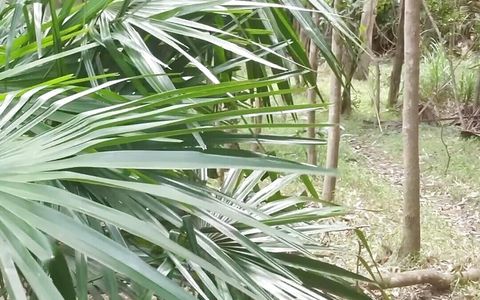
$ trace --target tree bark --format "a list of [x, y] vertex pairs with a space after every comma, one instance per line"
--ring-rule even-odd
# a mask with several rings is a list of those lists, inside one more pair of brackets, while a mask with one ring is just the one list
[[403, 118], [403, 129], [402, 127], [403, 139], [404, 181], [403, 185], [404, 191], [403, 222], [403, 238], [399, 253], [400, 258], [408, 256], [416, 256], [420, 250], [420, 181], [419, 158], [419, 119], [418, 115], [420, 47], [420, 17], [421, 1], [415, 0], [405, 0], [405, 28], [404, 32], [405, 50], [405, 68]]
[[[310, 66], [314, 72], [314, 77], [317, 78], [318, 62], [317, 51], [317, 47], [312, 39], [310, 40], [309, 53], [309, 62]], [[317, 149], [315, 145], [309, 145], [307, 152], [307, 160], [309, 164], [317, 165]], [[307, 89], [307, 99], [310, 104], [316, 104], [317, 100], [316, 84]], [[311, 125], [315, 124], [316, 120], [315, 111], [309, 111], [307, 114], [307, 123]], [[312, 139], [316, 138], [316, 128], [313, 126], [309, 126], [307, 129], [307, 136]], [[316, 19], [314, 16], [314, 22]]]
[[355, 75], [355, 78], [359, 80], [366, 80], [368, 77], [369, 66], [371, 61], [372, 51], [372, 47], [373, 31], [375, 22], [376, 14], [376, 9], [378, 0], [365, 0], [361, 17], [359, 37], [363, 43], [365, 50], [360, 56], [359, 61]]
[[[328, 130], [326, 165], [327, 168], [337, 168], [338, 164], [338, 159], [340, 136], [340, 128], [341, 98], [341, 83], [340, 78], [337, 77], [334, 72], [331, 72], [330, 79], [330, 97], [329, 116], [328, 121], [331, 126]], [[336, 183], [336, 177], [327, 175], [324, 179], [323, 195], [323, 200], [328, 201], [333, 201]], [[342, 55], [341, 50], [341, 42], [340, 33], [333, 29], [332, 32], [332, 52], [339, 61]], [[336, 11], [338, 12], [338, 8], [341, 0], [335, 0], [334, 5]]]
[[[297, 33], [301, 43], [302, 40], [302, 35], [301, 37], [302, 31], [302, 27], [299, 23], [294, 17], [293, 19], [293, 23], [295, 32]], [[295, 82], [291, 85], [296, 86], [302, 86], [303, 83], [302, 78], [303, 76], [300, 74], [296, 75], [291, 79]]]
[[[304, 48], [307, 54], [307, 52], [309, 47], [310, 40], [307, 33], [303, 27], [301, 25], [300, 28], [300, 32], [299, 39], [300, 37], [300, 42]], [[298, 86], [305, 86], [306, 82], [305, 83], [305, 79], [303, 76], [299, 76], [298, 79]]]
[[374, 107], [378, 122], [380, 127], [380, 117], [381, 87], [381, 78], [380, 67], [380, 63], [378, 59], [374, 62], [375, 66], [374, 95]]
[[[255, 124], [261, 124], [263, 120], [263, 118], [261, 115], [259, 116], [252, 117], [252, 123]], [[257, 97], [253, 102], [253, 106], [256, 108], [260, 108], [262, 105], [261, 99]], [[257, 152], [260, 150], [260, 144], [257, 142], [256, 142], [252, 144], [251, 149], [252, 151]], [[255, 137], [261, 134], [261, 128], [259, 127], [253, 129], [253, 134], [254, 132]]]
[[388, 100], [388, 107], [393, 108], [397, 103], [398, 96], [400, 88], [402, 68], [404, 59], [404, 15], [405, 5], [404, 0], [401, 0], [400, 4], [399, 13], [399, 23], [397, 29], [397, 39], [395, 53], [392, 70], [391, 72], [389, 93]]
[[342, 45], [342, 65], [345, 73], [345, 77], [342, 95], [341, 114], [346, 116], [350, 116], [352, 111], [352, 101], [351, 97], [352, 81], [355, 71], [356, 67], [356, 63], [354, 62], [354, 58], [352, 53]]

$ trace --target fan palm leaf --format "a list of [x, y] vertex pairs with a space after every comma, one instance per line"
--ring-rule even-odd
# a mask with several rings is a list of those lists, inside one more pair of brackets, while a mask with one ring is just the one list
[[[363, 293], [352, 287], [354, 281], [368, 279], [320, 261], [314, 254], [325, 249], [317, 245], [311, 235], [346, 228], [311, 223], [346, 213], [341, 207], [307, 207], [311, 199], [301, 195], [283, 195], [282, 187], [302, 181], [315, 198], [315, 191], [306, 174], [332, 174], [334, 170], [288, 161], [272, 156], [221, 147], [229, 143], [273, 143], [324, 144], [322, 140], [272, 135], [252, 135], [248, 130], [255, 127], [299, 127], [305, 124], [247, 124], [244, 117], [311, 111], [326, 107], [322, 105], [293, 105], [289, 77], [303, 71], [313, 85], [305, 54], [287, 19], [294, 16], [308, 26], [307, 10], [299, 3], [242, 1], [148, 1], [138, 0], [60, 1], [18, 1], [0, 4], [0, 78], [3, 90], [0, 99], [0, 263], [3, 293], [11, 298], [66, 299], [110, 298], [151, 299], [155, 296], [161, 299], [330, 299], [335, 296], [353, 299], [367, 299]], [[231, 169], [223, 187], [198, 176], [197, 169]], [[268, 104], [254, 109], [249, 103], [255, 98], [261, 98]], [[322, 2], [311, 2], [326, 15], [331, 13]], [[283, 102], [269, 103], [279, 97]], [[326, 42], [319, 36], [316, 43]]]
[[[83, 262], [88, 265], [96, 262], [135, 283], [136, 290], [123, 291], [135, 298], [140, 291], [148, 291], [168, 299], [188, 299], [193, 297], [175, 282], [181, 281], [203, 297], [208, 293], [220, 300], [226, 292], [240, 293], [255, 299], [273, 299], [293, 288], [297, 294], [320, 295], [303, 286], [291, 269], [268, 252], [286, 251], [311, 256], [310, 251], [304, 246], [310, 238], [290, 225], [342, 214], [342, 209], [321, 208], [287, 211], [303, 203], [300, 199], [286, 203], [280, 201], [276, 207], [266, 201], [285, 184], [292, 181], [297, 175], [281, 177], [256, 194], [248, 195], [252, 188], [258, 185], [259, 175], [246, 177], [252, 184], [239, 188], [224, 186], [224, 193], [187, 179], [188, 170], [207, 168], [255, 169], [259, 172], [303, 173], [322, 174], [329, 170], [243, 151], [220, 149], [210, 145], [207, 150], [199, 150], [195, 141], [188, 141], [188, 125], [223, 122], [246, 115], [315, 109], [305, 105], [238, 110], [205, 114], [198, 112], [216, 103], [247, 100], [247, 93], [235, 91], [274, 84], [277, 80], [251, 82], [235, 87], [233, 83], [219, 84], [213, 87], [179, 89], [81, 112], [60, 123], [55, 116], [64, 108], [67, 113], [69, 104], [84, 100], [93, 93], [99, 98], [103, 89], [123, 81], [113, 80], [93, 88], [85, 89], [69, 85], [69, 77], [64, 77], [61, 88], [51, 83], [24, 90], [6, 94], [1, 108], [0, 177], [0, 233], [7, 246], [2, 270], [10, 295], [20, 294], [19, 285], [20, 275], [7, 267], [14, 263], [37, 296], [44, 299], [55, 286], [42, 283], [50, 278], [42, 269], [56, 255], [62, 255], [73, 273], [79, 272], [74, 257], [83, 256]], [[277, 276], [286, 281], [267, 289], [260, 283]], [[163, 275], [151, 267], [172, 264], [170, 271]], [[119, 277], [102, 275], [102, 279], [117, 282]], [[219, 280], [229, 288], [220, 293], [218, 284]], [[55, 248], [68, 247], [68, 251], [58, 253]], [[184, 104], [184, 98], [191, 99], [191, 104]], [[237, 180], [229, 179], [231, 185], [240, 178], [237, 171]], [[298, 139], [309, 144], [317, 141]], [[222, 91], [231, 95], [218, 96]]]

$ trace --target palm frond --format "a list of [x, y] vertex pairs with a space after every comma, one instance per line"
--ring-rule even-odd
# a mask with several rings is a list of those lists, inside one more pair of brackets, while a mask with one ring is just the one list
[[[325, 108], [325, 104], [315, 105], [294, 104], [289, 80], [292, 75], [304, 74], [313, 86], [315, 82], [306, 64], [306, 56], [290, 23], [292, 17], [303, 20], [303, 25], [311, 26], [307, 9], [297, 2], [217, 1], [104, 0], [82, 1], [56, 1], [10, 1], [0, 7], [0, 79], [2, 86], [0, 101], [0, 267], [5, 296], [17, 299], [87, 299], [91, 297], [150, 299], [154, 296], [164, 299], [329, 299], [336, 296], [349, 299], [368, 299], [352, 283], [368, 279], [321, 261], [315, 254], [329, 249], [316, 244], [313, 235], [348, 228], [311, 222], [349, 213], [341, 207], [308, 206], [319, 197], [306, 174], [331, 174], [335, 171], [238, 149], [228, 149], [223, 145], [232, 143], [324, 144], [322, 140], [266, 134], [255, 136], [249, 130], [256, 127], [301, 127], [307, 124], [247, 124], [245, 117], [302, 112]], [[223, 185], [198, 175], [198, 169], [230, 169]], [[284, 187], [305, 183], [305, 190], [298, 194], [284, 194]], [[250, 103], [257, 97], [266, 103], [261, 107], [252, 107]], [[328, 47], [324, 44], [323, 54], [332, 65], [336, 63], [328, 54]], [[329, 13], [323, 2], [313, 2], [314, 7]], [[326, 43], [319, 32], [313, 30], [317, 43]]]

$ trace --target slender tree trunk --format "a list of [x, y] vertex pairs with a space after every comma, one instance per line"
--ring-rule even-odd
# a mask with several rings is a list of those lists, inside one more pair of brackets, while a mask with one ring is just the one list
[[[299, 23], [296, 19], [293, 19], [294, 29], [298, 35], [301, 41], [302, 36], [301, 38], [302, 30], [301, 26]], [[301, 78], [304, 77], [300, 74], [296, 75], [291, 79], [293, 79], [295, 83], [292, 85], [297, 86], [302, 86], [302, 83]]]
[[[300, 41], [301, 43], [304, 47], [305, 51], [308, 51], [308, 45], [310, 41], [308, 37], [307, 33], [303, 27], [301, 25], [300, 27]], [[299, 86], [304, 86], [305, 84], [305, 80], [303, 76], [299, 76]]]
[[[317, 47], [311, 38], [309, 49], [309, 62], [310, 66], [314, 72], [314, 77], [317, 78], [318, 62], [318, 54]], [[315, 165], [317, 164], [317, 150], [315, 145], [308, 146], [307, 157], [308, 163]], [[316, 84], [307, 90], [307, 98], [310, 104], [315, 104], [317, 95], [316, 90]], [[310, 111], [307, 116], [309, 125], [315, 124], [316, 120], [315, 115], [316, 111]], [[307, 130], [307, 134], [309, 138], [316, 138], [316, 128], [313, 126], [309, 126]], [[317, 23], [317, 17], [315, 14], [313, 17], [315, 23]]]
[[380, 115], [381, 89], [381, 82], [380, 63], [378, 59], [374, 62], [375, 66], [375, 77], [374, 84], [375, 82], [374, 89], [374, 105], [377, 118], [380, 119]]
[[[259, 116], [252, 117], [252, 123], [255, 124], [261, 124], [263, 120], [263, 119], [261, 115]], [[256, 108], [260, 108], [262, 106], [261, 99], [257, 97], [254, 101], [252, 105]], [[252, 151], [257, 152], [260, 150], [260, 144], [257, 142], [256, 142], [252, 144], [251, 149]], [[261, 134], [261, 129], [260, 127], [252, 129], [256, 137], [257, 136]]]
[[419, 121], [418, 112], [419, 84], [420, 42], [420, 12], [422, 2], [417, 0], [405, 0], [405, 64], [404, 96], [403, 113], [403, 136], [404, 182], [403, 233], [402, 244], [399, 251], [399, 257], [414, 256], [418, 255], [420, 250], [420, 181], [419, 158], [419, 130], [418, 125]]
[[344, 87], [343, 88], [342, 94], [341, 115], [349, 116], [352, 112], [351, 85], [356, 66], [353, 55], [347, 48], [342, 46], [342, 50], [343, 54], [342, 57], [342, 64], [344, 69], [345, 75]]
[[364, 52], [360, 54], [359, 62], [357, 67], [357, 71], [355, 74], [355, 78], [361, 80], [366, 80], [368, 77], [369, 66], [371, 61], [372, 49], [372, 45], [373, 31], [375, 22], [376, 14], [376, 9], [378, 0], [365, 0], [362, 13], [360, 25], [359, 36], [363, 43], [365, 50]]
[[[328, 139], [327, 148], [326, 167], [329, 168], [337, 168], [338, 164], [338, 159], [340, 136], [340, 124], [339, 126], [341, 109], [341, 80], [331, 71], [330, 80], [330, 101], [331, 103], [329, 107], [329, 122], [332, 126], [328, 129]], [[323, 195], [323, 199], [326, 201], [333, 201], [336, 182], [336, 177], [332, 176], [325, 176], [324, 180]], [[340, 60], [342, 55], [341, 50], [341, 40], [339, 32], [334, 29], [332, 31], [332, 53]], [[335, 0], [334, 5], [337, 12], [341, 0]]]
[[404, 59], [404, 15], [405, 5], [404, 0], [401, 0], [400, 4], [399, 15], [399, 23], [397, 29], [397, 39], [392, 71], [391, 72], [389, 93], [388, 100], [388, 107], [392, 108], [396, 105], [400, 88], [402, 68]]

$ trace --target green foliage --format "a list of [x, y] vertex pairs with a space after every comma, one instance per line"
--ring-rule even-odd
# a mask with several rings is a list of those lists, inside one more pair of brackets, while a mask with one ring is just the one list
[[395, 19], [394, 17], [398, 14], [397, 9], [398, 11], [398, 6], [396, 5], [397, 1], [387, 0], [378, 0], [377, 7], [377, 12], [376, 21], [379, 27], [382, 28], [393, 25], [392, 23], [393, 21], [394, 23]]
[[460, 99], [462, 102], [467, 103], [472, 101], [474, 97], [476, 82], [476, 77], [475, 73], [472, 69], [471, 67], [464, 67], [463, 71], [460, 71], [460, 77], [457, 84], [458, 88], [458, 91], [461, 98]]
[[378, 0], [377, 5], [377, 16], [383, 16], [384, 14], [391, 13], [391, 11], [395, 8], [397, 1], [385, 0]]
[[428, 100], [433, 99], [435, 103], [440, 103], [450, 98], [452, 94], [451, 86], [450, 82], [451, 78], [447, 54], [439, 44], [433, 44], [429, 46], [429, 50], [424, 54], [421, 66], [421, 74], [420, 85], [422, 98]]
[[[421, 95], [424, 101], [432, 101], [437, 104], [441, 104], [447, 101], [455, 99], [453, 82], [447, 54], [443, 48], [437, 44], [432, 44], [424, 55], [421, 67]], [[466, 58], [454, 63], [454, 67], [456, 83], [456, 91], [461, 102], [468, 103], [473, 99], [476, 81], [474, 69], [476, 62], [474, 58]], [[452, 56], [451, 60], [456, 60]]]
[[[246, 123], [246, 117], [311, 111], [324, 105], [293, 105], [289, 77], [305, 72], [305, 54], [288, 19], [294, 16], [302, 26], [306, 26], [329, 64], [339, 69], [320, 33], [298, 1], [267, 2], [223, 1], [92, 1], [65, 1], [56, 6], [57, 1], [11, 1], [0, 5], [0, 39], [3, 43], [0, 53], [2, 91], [0, 98], [0, 265], [3, 293], [12, 299], [86, 299], [90, 297], [116, 299], [122, 295], [134, 299], [218, 299], [330, 299], [337, 296], [346, 299], [369, 299], [353, 285], [358, 280], [368, 279], [323, 262], [313, 255], [319, 248], [311, 235], [338, 229], [321, 220], [348, 213], [344, 208], [308, 204], [316, 200], [308, 174], [331, 174], [335, 171], [242, 150], [225, 148], [225, 144], [263, 143], [320, 145], [323, 140], [273, 135], [253, 135], [250, 130], [257, 125]], [[218, 187], [203, 176], [205, 169], [230, 169], [222, 186]], [[312, 5], [326, 14], [333, 26], [348, 32], [322, 1], [311, 1]], [[301, 177], [309, 193], [287, 194], [282, 189]], [[267, 124], [257, 126], [269, 128], [299, 128], [304, 124]], [[262, 108], [253, 108], [250, 104], [256, 97], [264, 101]]]
[[433, 16], [442, 32], [447, 32], [454, 28], [447, 28], [453, 25], [458, 21], [462, 20], [462, 12], [458, 9], [458, 5], [462, 3], [466, 3], [466, 1], [456, 1], [434, 0], [427, 0], [426, 2]]
[[[447, 41], [451, 42], [452, 38], [454, 43], [458, 42], [462, 38], [471, 39], [470, 35], [475, 35], [480, 24], [477, 16], [478, 8], [475, 1], [459, 0], [455, 1], [437, 0], [426, 0], [427, 4], [432, 15], [443, 36], [447, 37]], [[456, 46], [454, 44], [449, 46]]]

